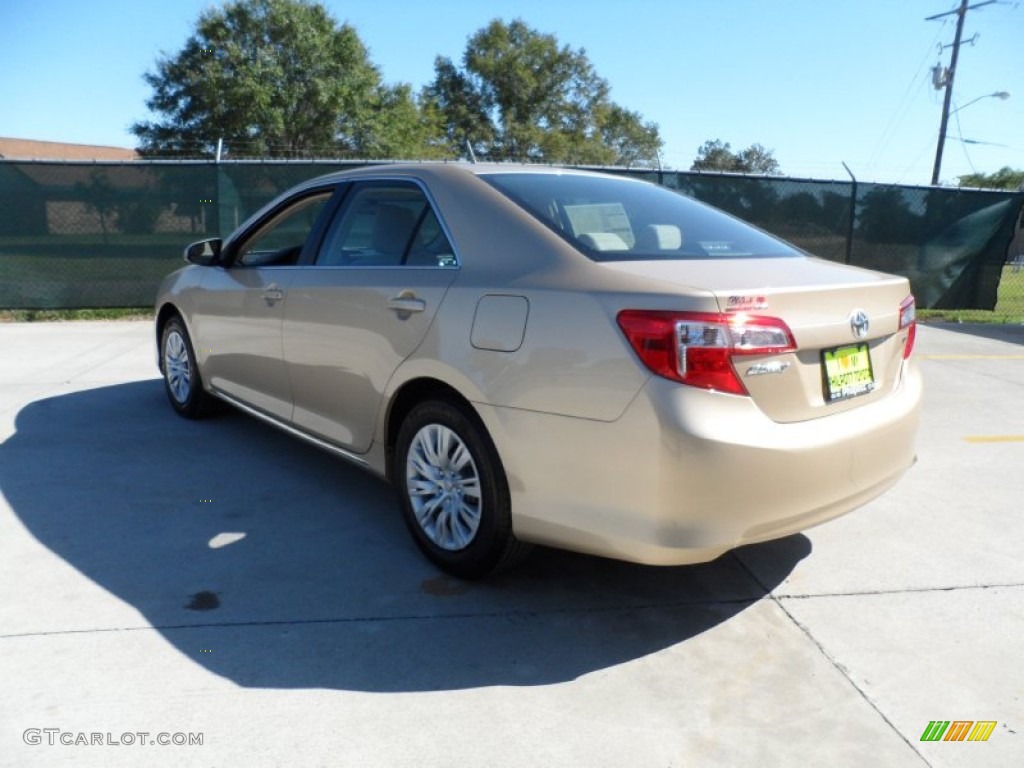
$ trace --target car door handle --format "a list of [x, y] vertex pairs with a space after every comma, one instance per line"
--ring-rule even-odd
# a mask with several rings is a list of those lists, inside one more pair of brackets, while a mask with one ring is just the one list
[[388, 299], [388, 308], [401, 313], [421, 312], [425, 310], [427, 304], [424, 300], [416, 298], [414, 295], [404, 293]]
[[261, 293], [268, 305], [272, 305], [277, 301], [281, 300], [284, 296], [283, 290], [277, 284], [271, 284]]

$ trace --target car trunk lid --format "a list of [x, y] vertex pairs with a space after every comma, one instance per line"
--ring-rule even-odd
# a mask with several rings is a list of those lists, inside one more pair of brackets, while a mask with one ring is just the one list
[[907, 279], [802, 256], [791, 257], [621, 262], [604, 262], [607, 268], [676, 285], [709, 290], [716, 298], [720, 312], [732, 318], [765, 317], [781, 319], [792, 332], [797, 349], [777, 354], [734, 356], [733, 367], [751, 397], [768, 417], [779, 422], [803, 421], [859, 407], [889, 395], [899, 383], [908, 331], [900, 328], [900, 304], [911, 293]]

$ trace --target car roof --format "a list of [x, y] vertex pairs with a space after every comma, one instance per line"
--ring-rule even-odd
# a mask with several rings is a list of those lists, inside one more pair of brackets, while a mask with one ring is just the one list
[[596, 171], [562, 166], [510, 163], [473, 163], [461, 161], [455, 162], [437, 161], [433, 162], [406, 162], [374, 164], [330, 173], [311, 179], [301, 186], [313, 186], [340, 181], [368, 177], [398, 177], [402, 176], [429, 177], [440, 179], [468, 175], [480, 176], [511, 173], [522, 174], [555, 175], [599, 175], [626, 180], [630, 177], [614, 176]]

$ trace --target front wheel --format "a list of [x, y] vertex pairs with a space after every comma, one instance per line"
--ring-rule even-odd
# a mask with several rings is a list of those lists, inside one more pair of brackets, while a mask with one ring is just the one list
[[176, 316], [169, 319], [163, 329], [161, 340], [161, 366], [166, 391], [171, 404], [179, 414], [188, 418], [198, 418], [209, 413], [212, 409], [212, 397], [204, 391], [202, 382], [189, 335], [181, 318]]
[[509, 492], [499, 457], [486, 431], [460, 408], [448, 402], [438, 400], [421, 403], [410, 411], [400, 428], [393, 457], [392, 474], [407, 526], [421, 551], [440, 568], [458, 577], [470, 579], [480, 578], [517, 562], [530, 550], [528, 545], [517, 540], [512, 533]]

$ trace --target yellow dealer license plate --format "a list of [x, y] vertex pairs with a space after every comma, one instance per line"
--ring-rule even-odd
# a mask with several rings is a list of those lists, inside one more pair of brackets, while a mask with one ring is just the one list
[[860, 344], [840, 347], [823, 351], [824, 388], [825, 400], [829, 403], [872, 392], [875, 386], [868, 345]]

